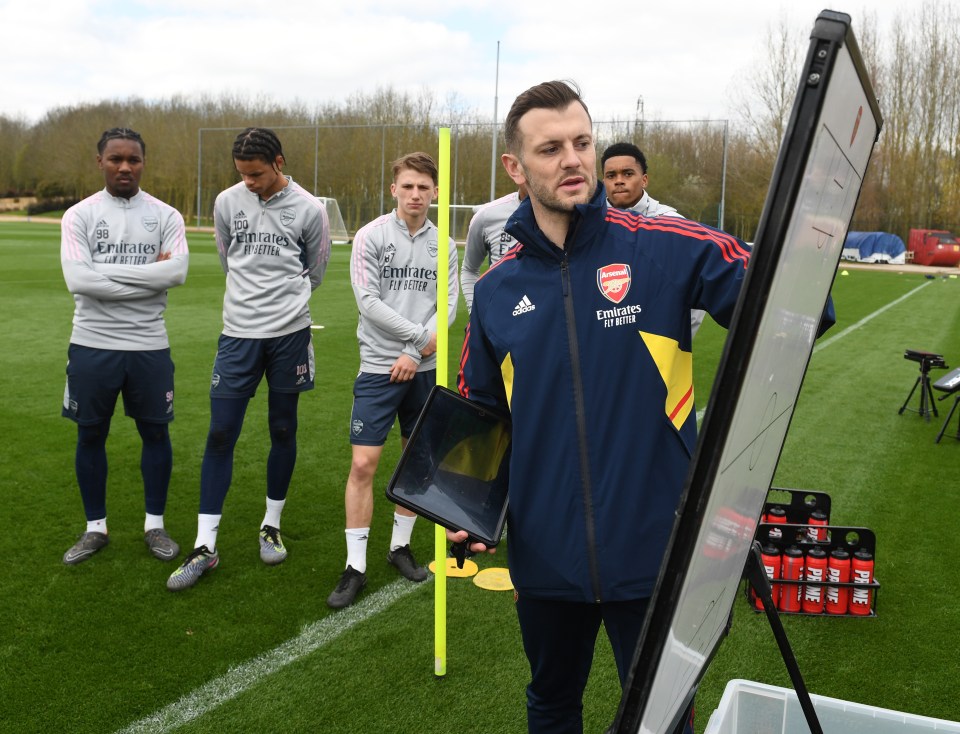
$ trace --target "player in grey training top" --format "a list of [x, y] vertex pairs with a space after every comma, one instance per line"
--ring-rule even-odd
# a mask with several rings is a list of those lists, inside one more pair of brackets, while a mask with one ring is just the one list
[[[665, 205], [650, 197], [646, 189], [648, 182], [646, 158], [640, 149], [631, 143], [619, 142], [607, 147], [601, 158], [604, 184], [609, 206], [634, 211], [646, 217], [669, 216], [682, 218], [675, 208]], [[705, 311], [691, 308], [691, 337], [695, 336], [705, 316]]]
[[282, 172], [285, 161], [279, 139], [270, 129], [248, 127], [235, 140], [232, 152], [234, 164], [243, 181], [217, 195], [214, 210], [217, 246], [227, 282], [223, 305], [223, 327], [214, 364], [210, 390], [211, 420], [202, 463], [197, 536], [194, 549], [166, 583], [172, 592], [187, 588], [220, 562], [216, 542], [224, 502], [231, 482], [234, 448], [241, 432], [246, 408], [265, 374], [268, 382], [268, 422], [271, 444], [266, 473], [266, 512], [259, 532], [260, 558], [267, 565], [279, 564], [288, 556], [280, 534], [280, 518], [295, 466], [298, 394], [314, 387], [314, 368], [309, 301], [312, 290], [320, 285], [330, 254], [329, 226], [325, 206]]
[[[354, 237], [351, 259], [351, 280], [360, 315], [357, 333], [360, 349], [360, 371], [354, 383], [354, 399], [350, 427], [352, 461], [345, 492], [347, 565], [326, 603], [335, 609], [350, 605], [366, 582], [366, 553], [373, 509], [373, 481], [386, 439], [395, 419], [399, 418], [402, 445], [406, 441], [432, 387], [436, 384], [437, 296], [439, 272], [437, 227], [427, 218], [429, 205], [437, 196], [438, 170], [430, 155], [419, 152], [404, 156], [393, 163], [394, 180], [390, 191], [397, 200], [396, 209], [361, 228]], [[427, 579], [427, 571], [417, 565], [409, 545], [416, 515], [397, 506], [387, 560], [405, 577], [417, 582]], [[448, 327], [455, 320], [458, 294], [456, 245], [450, 239], [447, 265]]]
[[[427, 218], [416, 231], [411, 231], [396, 209], [361, 228], [354, 237], [351, 259], [351, 279], [359, 310], [357, 334], [360, 354], [360, 372], [375, 374], [391, 374], [401, 353], [410, 358], [417, 373], [436, 370], [437, 294], [437, 227]], [[448, 252], [450, 324], [456, 317], [457, 280], [457, 247], [452, 243]]]
[[480, 269], [485, 259], [489, 259], [489, 266], [494, 265], [512, 247], [516, 244], [516, 240], [503, 230], [506, 222], [526, 196], [525, 187], [521, 185], [517, 191], [475, 208], [469, 227], [460, 275], [460, 283], [469, 314], [472, 309], [474, 284], [480, 275]]
[[87, 530], [62, 558], [68, 565], [82, 562], [107, 545], [106, 500], [107, 462], [106, 443], [117, 397], [122, 393], [126, 414], [134, 419], [142, 441], [141, 465], [146, 509], [145, 540], [152, 555], [162, 560], [172, 560], [180, 549], [164, 530], [164, 514], [172, 465], [172, 452], [167, 423], [173, 420], [173, 367], [163, 315], [167, 304], [167, 289], [183, 284], [188, 270], [188, 251], [182, 215], [138, 188], [145, 164], [145, 146], [138, 132], [124, 128], [105, 130], [98, 144], [97, 161], [105, 181], [105, 188], [67, 210], [62, 219], [61, 263], [64, 277], [75, 304], [62, 415], [77, 422], [76, 475], [87, 520]]
[[329, 226], [325, 206], [290, 178], [283, 177], [286, 185], [266, 200], [251, 192], [243, 181], [220, 193], [215, 202], [214, 212], [217, 248], [227, 281], [223, 307], [223, 333], [229, 336], [257, 339], [282, 336], [310, 326], [309, 300], [312, 292], [321, 283], [330, 254]]

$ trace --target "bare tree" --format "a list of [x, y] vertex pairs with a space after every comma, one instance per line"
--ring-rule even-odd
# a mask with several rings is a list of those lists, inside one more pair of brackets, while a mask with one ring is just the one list
[[12, 119], [5, 116], [0, 116], [0, 140], [4, 141], [0, 149], [0, 196], [15, 195], [25, 192], [28, 188], [27, 182], [24, 177], [23, 151], [30, 129], [28, 123], [22, 119]]
[[749, 134], [764, 156], [771, 158], [771, 167], [785, 133], [799, 81], [804, 53], [806, 48], [805, 38], [798, 29], [790, 26], [785, 15], [781, 15], [779, 24], [768, 33], [762, 57], [753, 68], [753, 73], [748, 77], [746, 86], [738, 89], [743, 118]]
[[891, 34], [890, 52], [882, 63], [877, 83], [878, 95], [885, 120], [876, 161], [879, 179], [876, 200], [882, 213], [880, 227], [906, 238], [909, 228], [955, 228], [960, 220], [960, 203], [957, 192], [960, 103], [960, 87], [956, 71], [960, 62], [956, 9], [935, 0], [926, 0], [920, 8], [898, 16]]

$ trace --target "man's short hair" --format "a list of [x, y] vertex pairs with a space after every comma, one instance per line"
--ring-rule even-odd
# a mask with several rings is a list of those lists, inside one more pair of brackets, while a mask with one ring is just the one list
[[284, 158], [281, 142], [274, 131], [268, 128], [248, 127], [237, 136], [232, 147], [232, 156], [234, 160], [249, 161], [258, 160], [275, 167], [277, 157]]
[[507, 115], [504, 127], [505, 146], [508, 153], [519, 154], [522, 143], [519, 127], [519, 119], [532, 109], [565, 110], [572, 102], [578, 102], [590, 118], [589, 110], [581, 97], [580, 89], [574, 82], [565, 80], [555, 80], [541, 83], [526, 90], [516, 98]]
[[108, 142], [115, 139], [121, 139], [130, 140], [139, 144], [141, 148], [141, 153], [145, 158], [145, 144], [139, 133], [131, 129], [123, 127], [115, 127], [104, 131], [97, 145], [98, 154], [102, 155]]
[[422, 174], [430, 175], [436, 187], [439, 182], [438, 168], [436, 163], [430, 155], [424, 152], [414, 152], [403, 156], [392, 163], [392, 170], [395, 181], [400, 171], [404, 169], [410, 169]]
[[619, 142], [611, 145], [603, 152], [601, 159], [601, 171], [608, 159], [612, 157], [627, 156], [633, 157], [639, 164], [643, 174], [647, 174], [647, 162], [643, 153], [636, 145], [626, 142]]

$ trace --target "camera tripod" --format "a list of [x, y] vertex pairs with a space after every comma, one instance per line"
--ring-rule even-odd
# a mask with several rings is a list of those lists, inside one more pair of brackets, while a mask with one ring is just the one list
[[918, 386], [920, 387], [920, 407], [916, 412], [928, 422], [930, 421], [930, 415], [939, 416], [936, 408], [930, 380], [929, 373], [932, 368], [943, 368], [947, 367], [942, 355], [929, 352], [914, 350], [905, 350], [904, 358], [913, 361], [919, 362], [920, 373], [898, 413], [902, 414], [905, 410]]

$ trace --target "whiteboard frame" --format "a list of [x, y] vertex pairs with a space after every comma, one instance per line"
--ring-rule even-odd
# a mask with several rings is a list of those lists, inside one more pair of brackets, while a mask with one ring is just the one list
[[847, 14], [825, 10], [817, 17], [787, 131], [780, 149], [747, 272], [724, 349], [668, 548], [623, 694], [614, 727], [615, 733], [668, 734], [674, 731], [727, 630], [758, 519], [777, 466], [870, 157], [883, 121]]

